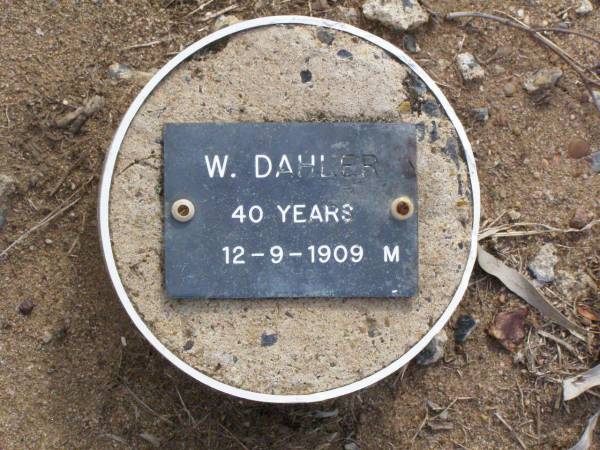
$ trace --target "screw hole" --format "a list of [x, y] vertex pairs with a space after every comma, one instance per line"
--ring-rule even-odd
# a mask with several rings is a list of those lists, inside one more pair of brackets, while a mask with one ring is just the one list
[[190, 211], [188, 206], [186, 205], [179, 205], [177, 209], [177, 211], [181, 216], [186, 217], [189, 213]]
[[396, 210], [398, 214], [404, 216], [410, 212], [410, 205], [405, 201], [400, 201], [396, 206]]
[[412, 201], [409, 197], [402, 196], [394, 199], [391, 205], [391, 214], [395, 219], [400, 220], [405, 220], [409, 218], [413, 215], [414, 211], [414, 206]]
[[195, 210], [194, 206], [190, 200], [184, 199], [179, 199], [173, 203], [171, 209], [171, 213], [174, 219], [180, 222], [186, 222], [192, 219], [193, 215], [194, 217]]

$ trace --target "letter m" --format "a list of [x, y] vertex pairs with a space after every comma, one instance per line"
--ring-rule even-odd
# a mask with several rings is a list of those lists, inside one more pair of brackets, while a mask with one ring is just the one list
[[399, 247], [400, 246], [396, 245], [391, 252], [389, 246], [384, 246], [384, 262], [399, 262], [400, 257]]

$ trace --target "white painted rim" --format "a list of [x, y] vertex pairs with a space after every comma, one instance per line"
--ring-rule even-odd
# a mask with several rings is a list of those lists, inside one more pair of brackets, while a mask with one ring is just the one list
[[[98, 217], [101, 246], [108, 272], [117, 294], [126, 311], [138, 329], [144, 336], [164, 357], [181, 370], [197, 380], [215, 389], [234, 396], [255, 401], [274, 403], [307, 403], [327, 400], [348, 394], [370, 386], [398, 370], [414, 358], [446, 324], [456, 309], [467, 288], [470, 276], [476, 259], [480, 212], [480, 191], [474, 155], [465, 131], [457, 115], [440, 89], [424, 70], [400, 49], [385, 40], [370, 33], [350, 25], [319, 18], [300, 16], [274, 16], [259, 18], [237, 23], [209, 35], [191, 45], [178, 54], [157, 72], [137, 96], [127, 111], [118, 128], [105, 159], [99, 194]], [[158, 340], [138, 314], [129, 298], [120, 278], [112, 249], [109, 222], [109, 202], [112, 177], [120, 148], [130, 124], [146, 99], [160, 82], [177, 66], [196, 52], [222, 38], [246, 30], [278, 24], [291, 24], [308, 25], [329, 28], [351, 34], [367, 41], [390, 53], [407, 66], [422, 79], [440, 103], [456, 130], [464, 151], [470, 179], [473, 205], [473, 225], [469, 255], [461, 281], [449, 305], [433, 326], [408, 352], [388, 366], [356, 382], [326, 391], [308, 394], [275, 395], [255, 392], [234, 387], [218, 381], [202, 373], [181, 360]]]

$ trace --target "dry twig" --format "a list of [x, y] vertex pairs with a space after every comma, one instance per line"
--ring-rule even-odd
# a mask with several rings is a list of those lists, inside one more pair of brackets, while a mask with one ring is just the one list
[[583, 362], [583, 358], [579, 354], [575, 348], [565, 341], [549, 333], [542, 330], [538, 330], [537, 333], [541, 336], [545, 338], [549, 339], [562, 346], [566, 349], [572, 354], [581, 362]]
[[[596, 101], [600, 94], [596, 89], [600, 89], [600, 78], [589, 68], [577, 61], [551, 40], [541, 34], [539, 30], [531, 27], [509, 16], [505, 18], [486, 13], [474, 12], [455, 12], [447, 15], [446, 18], [452, 20], [462, 18], [478, 18], [495, 21], [507, 26], [526, 32], [534, 39], [545, 47], [551, 50], [567, 63], [579, 76], [590, 95], [594, 104], [600, 113], [600, 101]], [[588, 39], [591, 37], [578, 31], [576, 34]], [[592, 38], [593, 42], [596, 39]]]
[[171, 425], [175, 426], [175, 424], [170, 420], [157, 412], [143, 401], [137, 394], [126, 385], [124, 383], [123, 386], [131, 396], [149, 412], [160, 420]]
[[63, 176], [59, 179], [54, 188], [50, 191], [49, 196], [54, 196], [70, 174], [87, 156], [87, 151], [83, 151], [77, 159], [67, 170]]
[[0, 253], [0, 260], [14, 247], [24, 240], [35, 231], [40, 229], [49, 224], [53, 220], [72, 207], [82, 199], [82, 196], [76, 197], [76, 195], [80, 192], [90, 183], [94, 176], [92, 176], [62, 204], [46, 216], [34, 226], [27, 230], [23, 233], [3, 250]]
[[586, 329], [572, 322], [550, 303], [545, 298], [537, 288], [518, 271], [507, 266], [506, 265], [479, 246], [477, 260], [479, 265], [484, 271], [497, 278], [511, 291], [526, 301], [535, 308], [545, 317], [569, 330], [573, 335], [585, 341]]
[[490, 237], [510, 237], [527, 236], [551, 233], [563, 234], [583, 232], [589, 230], [596, 225], [600, 225], [600, 218], [592, 221], [580, 229], [574, 228], [561, 229], [546, 224], [526, 222], [522, 222], [510, 224], [505, 224], [494, 227], [490, 226], [487, 228], [482, 230], [478, 237], [479, 242]]
[[186, 18], [198, 12], [203, 10], [206, 6], [210, 5], [214, 0], [209, 0], [203, 3], [198, 7], [189, 13], [185, 15], [185, 19]]
[[426, 412], [425, 416], [423, 420], [420, 424], [411, 440], [411, 444], [410, 448], [412, 449], [414, 445], [416, 440], [423, 428], [426, 424], [429, 418], [428, 410], [426, 407]]
[[204, 22], [206, 22], [210, 20], [214, 19], [231, 11], [238, 8], [240, 6], [236, 4], [234, 4], [220, 10], [214, 13], [208, 14], [208, 15], [199, 21]]
[[515, 431], [498, 412], [495, 412], [494, 414], [506, 428], [507, 428], [523, 449], [527, 449], [527, 447]]

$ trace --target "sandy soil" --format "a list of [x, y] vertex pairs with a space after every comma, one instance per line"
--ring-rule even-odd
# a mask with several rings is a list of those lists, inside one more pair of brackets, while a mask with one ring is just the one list
[[[251, 448], [341, 448], [353, 441], [362, 449], [397, 448], [520, 448], [512, 433], [497, 419], [500, 414], [529, 448], [564, 448], [574, 445], [587, 417], [599, 408], [596, 392], [565, 403], [560, 400], [559, 380], [594, 364], [598, 355], [595, 340], [587, 348], [531, 311], [527, 325], [536, 370], [504, 350], [484, 332], [496, 314], [523, 303], [490, 277], [478, 271], [456, 316], [467, 312], [480, 320], [476, 332], [463, 346], [449, 343], [444, 361], [428, 368], [413, 366], [364, 392], [320, 405], [277, 407], [234, 400], [207, 389], [181, 374], [159, 356], [134, 329], [113, 292], [100, 259], [95, 216], [97, 181], [105, 151], [121, 117], [140, 87], [136, 82], [114, 82], [105, 73], [113, 61], [149, 71], [164, 64], [175, 51], [207, 34], [209, 25], [200, 13], [185, 17], [198, 5], [195, 1], [151, 2], [2, 2], [0, 19], [0, 171], [18, 182], [0, 237], [2, 250], [74, 194], [79, 203], [16, 246], [0, 264], [0, 448]], [[566, 227], [578, 206], [599, 217], [600, 175], [591, 173], [588, 163], [566, 157], [566, 145], [577, 136], [600, 148], [600, 115], [594, 111], [574, 73], [524, 35], [489, 23], [475, 22], [469, 28], [435, 20], [414, 34], [423, 50], [414, 57], [442, 86], [467, 128], [477, 157], [481, 185], [484, 216], [492, 220], [507, 210], [519, 211], [522, 220]], [[493, 245], [495, 252], [522, 271], [544, 242], [554, 242], [560, 255], [557, 269], [599, 276], [600, 250], [597, 230], [583, 234], [501, 239]], [[514, 13], [522, 7], [535, 23], [563, 21], [558, 14], [576, 3], [569, 0], [472, 2], [441, 0], [429, 3], [440, 13], [485, 7]], [[537, 105], [519, 87], [529, 71], [559, 64], [566, 74], [545, 104]], [[236, 14], [241, 18], [290, 13], [340, 18], [334, 7], [322, 12], [304, 2], [241, 2]], [[104, 97], [107, 104], [75, 134], [48, 126], [57, 116], [74, 109], [95, 93]], [[473, 52], [484, 64], [487, 74], [481, 86], [463, 86], [453, 61], [460, 48]], [[556, 39], [565, 50], [590, 64], [598, 64], [600, 51], [575, 37], [561, 36]], [[598, 290], [583, 298], [550, 297], [572, 318], [586, 324], [576, 313], [578, 305], [599, 308]], [[452, 430], [441, 431], [424, 424], [428, 400], [447, 407]], [[600, 35], [599, 7], [589, 16], [577, 18], [571, 9], [567, 14], [576, 27]], [[541, 328], [574, 344], [582, 361], [536, 334]], [[402, 36], [359, 18], [353, 22], [401, 46]], [[491, 119], [483, 125], [472, 120], [470, 109], [483, 106], [491, 107]], [[37, 305], [29, 315], [18, 313], [17, 307], [27, 299]], [[518, 88], [513, 97], [504, 96], [503, 85], [513, 80]], [[214, 12], [230, 4], [217, 0], [206, 9]], [[130, 46], [155, 41], [160, 43], [139, 48]], [[336, 4], [357, 6], [347, 0]]]

